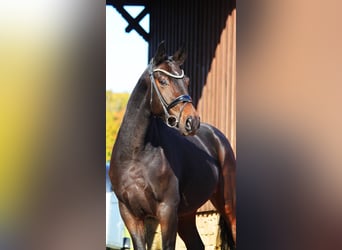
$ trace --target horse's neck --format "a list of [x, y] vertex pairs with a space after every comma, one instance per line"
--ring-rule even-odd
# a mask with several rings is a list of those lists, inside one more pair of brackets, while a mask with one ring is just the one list
[[150, 109], [149, 102], [147, 99], [147, 88], [144, 84], [140, 82], [133, 91], [129, 100], [126, 111], [123, 121], [121, 125], [116, 144], [120, 145], [120, 152], [126, 156], [131, 157], [135, 154], [142, 150], [144, 146], [144, 142], [146, 134], [150, 121]]

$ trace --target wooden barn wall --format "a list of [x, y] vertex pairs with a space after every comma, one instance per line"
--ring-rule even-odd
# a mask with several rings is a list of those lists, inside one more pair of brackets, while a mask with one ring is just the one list
[[200, 1], [196, 0], [172, 0], [167, 1], [150, 1], [150, 27], [149, 58], [152, 57], [160, 41], [165, 40], [167, 50], [170, 54], [177, 50], [181, 44], [184, 44], [188, 53], [188, 57], [184, 65], [184, 71], [190, 78], [190, 93], [201, 116], [201, 121], [207, 122], [216, 126], [225, 134], [230, 141], [235, 153], [236, 136], [235, 138], [236, 124], [235, 106], [236, 82], [236, 2], [227, 0], [204, 0]]
[[234, 10], [231, 15], [228, 16], [225, 29], [221, 32], [220, 42], [216, 48], [215, 55], [211, 63], [210, 70], [207, 75], [205, 81], [206, 83], [203, 87], [202, 95], [198, 103], [198, 109], [201, 114], [202, 120], [211, 123], [222, 130], [229, 139], [235, 152], [236, 138], [236, 88], [236, 63], [235, 22], [236, 11]]

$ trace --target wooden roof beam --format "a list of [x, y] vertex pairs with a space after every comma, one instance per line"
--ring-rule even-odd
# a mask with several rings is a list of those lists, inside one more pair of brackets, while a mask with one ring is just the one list
[[124, 6], [126, 1], [118, 0], [106, 0], [106, 5], [111, 5], [116, 8], [116, 9], [123, 17], [129, 24], [124, 31], [129, 32], [134, 28], [137, 32], [139, 34], [143, 37], [146, 42], [149, 42], [149, 33], [148, 33], [141, 27], [139, 23], [145, 16], [145, 15], [149, 13], [149, 8], [147, 4], [148, 3], [144, 3], [146, 4], [144, 10], [135, 18], [134, 18], [125, 10], [123, 6]]

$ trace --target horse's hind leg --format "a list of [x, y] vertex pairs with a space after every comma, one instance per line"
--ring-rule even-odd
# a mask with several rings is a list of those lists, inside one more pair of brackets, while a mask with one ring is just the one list
[[204, 246], [201, 239], [196, 227], [196, 213], [192, 213], [192, 214], [185, 216], [179, 217], [178, 220], [178, 233], [184, 242], [188, 250], [204, 250]]
[[144, 221], [138, 218], [134, 217], [126, 206], [121, 202], [119, 202], [120, 213], [130, 234], [132, 238], [133, 244], [134, 249], [146, 249], [144, 222]]
[[225, 153], [224, 157], [220, 157], [221, 164], [220, 169], [219, 185], [217, 190], [210, 199], [214, 206], [215, 206], [230, 228], [233, 240], [236, 245], [236, 205], [235, 200], [236, 202], [235, 195], [235, 161], [229, 154]]
[[[233, 207], [232, 204], [226, 203], [224, 203], [224, 201], [219, 193], [216, 193], [211, 199], [211, 201], [218, 211], [222, 217], [224, 221], [222, 221], [222, 223], [220, 218], [221, 236], [221, 240], [224, 240], [223, 244], [228, 244], [230, 247], [230, 249], [235, 249], [236, 243], [236, 221], [235, 212]], [[222, 239], [222, 233], [226, 234], [225, 235]], [[224, 224], [225, 222], [226, 226], [225, 228]], [[222, 248], [220, 249], [224, 249], [226, 248]]]

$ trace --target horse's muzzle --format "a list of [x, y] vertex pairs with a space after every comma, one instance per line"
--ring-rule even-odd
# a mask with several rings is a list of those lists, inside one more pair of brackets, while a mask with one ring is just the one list
[[195, 117], [189, 116], [186, 120], [185, 125], [185, 129], [188, 134], [191, 135], [195, 134], [195, 132], [199, 129], [200, 125], [200, 119], [199, 117]]

